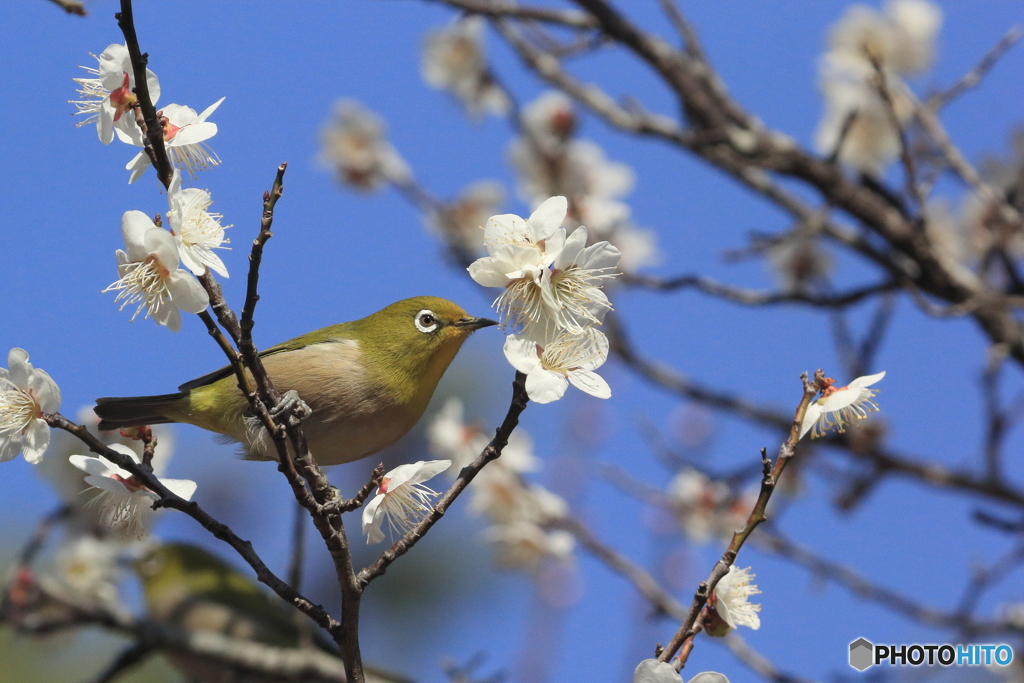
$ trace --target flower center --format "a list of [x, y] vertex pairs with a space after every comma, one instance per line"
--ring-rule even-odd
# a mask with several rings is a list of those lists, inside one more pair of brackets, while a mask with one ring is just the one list
[[165, 302], [170, 300], [166, 282], [170, 274], [155, 254], [151, 254], [143, 261], [125, 264], [122, 268], [125, 272], [121, 279], [113, 283], [102, 291], [119, 291], [114, 303], [124, 300], [119, 309], [120, 310], [129, 305], [140, 304], [131, 320], [135, 319], [144, 306], [147, 310], [147, 317], [157, 312]]
[[144, 485], [139, 482], [135, 475], [125, 478], [117, 474], [112, 474], [111, 478], [122, 483], [132, 494], [143, 490], [148, 490]]
[[158, 119], [162, 128], [165, 143], [173, 140], [181, 128], [171, 123], [167, 117], [163, 116], [163, 112], [158, 112]]
[[0, 392], [0, 436], [5, 436], [24, 433], [33, 420], [39, 415], [39, 409], [35, 400], [29, 392], [18, 389]]
[[123, 82], [121, 87], [110, 92], [110, 100], [115, 109], [114, 122], [118, 121], [123, 113], [127, 112], [137, 101], [137, 96], [130, 90], [130, 81], [128, 73], [123, 71]]

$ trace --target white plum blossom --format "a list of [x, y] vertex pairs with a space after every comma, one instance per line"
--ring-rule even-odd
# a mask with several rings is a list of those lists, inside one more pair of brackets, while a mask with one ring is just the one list
[[410, 530], [431, 510], [430, 501], [439, 494], [421, 483], [448, 469], [451, 464], [449, 460], [417, 461], [416, 463], [397, 466], [385, 475], [374, 498], [364, 508], [362, 516], [362, 530], [367, 536], [367, 544], [379, 543], [385, 539], [381, 526], [386, 518], [392, 530], [401, 533]]
[[485, 533], [485, 539], [495, 545], [495, 560], [499, 565], [507, 568], [531, 571], [538, 569], [544, 558], [551, 558], [563, 562], [571, 561], [576, 539], [571, 533], [563, 530], [546, 530], [531, 521], [516, 521], [511, 523], [492, 526]]
[[[129, 472], [103, 458], [81, 455], [71, 455], [69, 461], [88, 475], [83, 479], [88, 486], [101, 490], [93, 502], [101, 509], [101, 521], [104, 526], [128, 536], [142, 536], [153, 513], [152, 505], [160, 496], [148, 489]], [[173, 493], [186, 500], [190, 500], [197, 487], [195, 481], [161, 478], [160, 482]], [[142, 462], [133, 449], [115, 442], [108, 447], [129, 457], [137, 463]]]
[[[115, 130], [128, 134], [140, 133], [131, 109], [138, 99], [133, 91], [135, 87], [135, 80], [128, 50], [125, 45], [113, 44], [105, 49], [98, 58], [98, 68], [80, 67], [95, 77], [72, 79], [80, 85], [78, 91], [83, 99], [69, 101], [77, 107], [76, 115], [86, 115], [85, 119], [77, 123], [79, 127], [96, 121], [99, 140], [108, 145], [113, 139]], [[147, 84], [151, 100], [155, 104], [160, 96], [160, 87], [157, 76], [147, 68]]]
[[459, 198], [443, 205], [425, 215], [427, 227], [471, 257], [477, 255], [481, 249], [485, 223], [497, 212], [505, 201], [505, 190], [501, 184], [493, 181], [481, 181], [466, 188]]
[[612, 392], [606, 381], [594, 372], [607, 360], [609, 345], [605, 335], [591, 327], [580, 333], [562, 331], [549, 343], [542, 345], [530, 339], [516, 335], [509, 335], [504, 346], [505, 357], [513, 367], [526, 375], [526, 389], [530, 399], [539, 403], [547, 403], [560, 399], [570, 383], [586, 393], [599, 398], [609, 398]]
[[[819, 67], [820, 84], [825, 100], [825, 112], [816, 135], [816, 143], [820, 153], [829, 154], [834, 151], [845, 126], [849, 127], [838, 157], [844, 163], [864, 173], [878, 176], [900, 153], [899, 135], [892, 122], [892, 113], [902, 122], [908, 121], [912, 113], [912, 102], [901, 77], [923, 71], [933, 61], [935, 40], [942, 23], [942, 10], [926, 0], [895, 0], [886, 4], [884, 15], [865, 5], [852, 5], [831, 31], [829, 52], [823, 56]], [[874, 59], [884, 73], [893, 102], [893, 113], [879, 93]]]
[[212, 202], [209, 192], [194, 188], [181, 189], [181, 172], [176, 169], [168, 190], [169, 209], [167, 216], [171, 232], [176, 241], [181, 262], [196, 275], [202, 275], [208, 268], [227, 278], [228, 272], [222, 260], [213, 250], [230, 241], [225, 238], [225, 227], [220, 224], [221, 215], [206, 212]]
[[589, 325], [600, 323], [611, 305], [600, 288], [605, 280], [613, 277], [621, 252], [604, 240], [587, 247], [588, 231], [583, 227], [578, 228], [567, 238], [562, 224], [567, 208], [566, 198], [558, 196], [550, 198], [541, 204], [527, 220], [512, 214], [491, 217], [485, 226], [484, 237], [489, 256], [478, 259], [468, 269], [472, 278], [483, 286], [505, 288], [494, 304], [504, 323], [539, 341], [549, 338], [562, 329], [580, 333]]
[[877, 374], [856, 378], [847, 386], [837, 388], [831, 384], [822, 392], [822, 396], [808, 405], [801, 425], [799, 439], [810, 431], [812, 439], [820, 437], [834, 429], [840, 433], [844, 432], [847, 426], [858, 420], [866, 419], [869, 412], [875, 412], [880, 409], [873, 400], [878, 391], [866, 388], [885, 378], [885, 371]]
[[657, 245], [657, 232], [646, 228], [638, 227], [628, 220], [618, 223], [608, 234], [602, 234], [620, 250], [621, 256], [617, 266], [622, 272], [633, 273], [645, 267], [657, 265], [661, 262], [661, 253]]
[[544, 305], [541, 286], [544, 275], [560, 253], [565, 243], [565, 231], [561, 227], [568, 206], [564, 197], [552, 197], [541, 204], [527, 220], [513, 214], [491, 216], [484, 229], [484, 243], [489, 255], [479, 259], [469, 266], [468, 271], [473, 280], [485, 287], [499, 287], [505, 290], [494, 303], [501, 315], [503, 323], [515, 327], [524, 327], [542, 320]]
[[50, 442], [50, 427], [42, 416], [58, 411], [61, 401], [60, 389], [45, 371], [34, 367], [29, 361], [29, 354], [21, 348], [12, 348], [8, 355], [8, 368], [0, 368], [0, 463], [12, 460], [21, 452], [29, 463], [36, 463], [40, 461]]
[[494, 80], [487, 66], [483, 45], [485, 22], [481, 16], [470, 16], [456, 21], [448, 27], [430, 32], [424, 42], [422, 68], [423, 77], [429, 85], [454, 93], [474, 117], [482, 113], [490, 113], [500, 116], [507, 114], [511, 106], [509, 98]]
[[758, 613], [762, 607], [758, 604], [748, 603], [749, 596], [762, 593], [751, 581], [755, 575], [750, 572], [750, 568], [740, 569], [731, 565], [728, 571], [717, 584], [708, 601], [709, 615], [708, 627], [706, 631], [709, 635], [724, 636], [731, 630], [743, 625], [755, 630], [760, 628], [760, 621]]
[[387, 182], [405, 183], [412, 175], [407, 164], [387, 140], [384, 125], [380, 118], [356, 101], [342, 100], [335, 105], [334, 118], [324, 128], [321, 135], [323, 160], [335, 167], [342, 182], [359, 190], [374, 191]]
[[176, 332], [180, 329], [181, 321], [180, 309], [190, 313], [199, 313], [207, 308], [209, 301], [206, 291], [188, 272], [180, 269], [178, 251], [174, 237], [167, 231], [157, 227], [148, 216], [139, 211], [128, 211], [122, 217], [122, 231], [127, 251], [117, 250], [119, 280], [107, 287], [104, 292], [119, 291], [114, 303], [122, 301], [121, 307], [138, 304], [132, 320], [145, 308], [146, 316]]
[[[175, 167], [187, 171], [191, 178], [195, 179], [197, 171], [221, 164], [217, 154], [204, 142], [218, 133], [218, 128], [216, 124], [207, 120], [226, 98], [222, 97], [199, 114], [192, 108], [177, 104], [170, 104], [158, 111], [157, 116], [162, 127], [165, 147], [170, 162]], [[129, 184], [134, 183], [151, 166], [151, 161], [146, 151], [141, 151], [126, 165], [126, 169], [131, 171]], [[117, 134], [122, 141], [140, 147], [145, 147], [142, 133], [137, 128], [126, 133], [118, 129]]]

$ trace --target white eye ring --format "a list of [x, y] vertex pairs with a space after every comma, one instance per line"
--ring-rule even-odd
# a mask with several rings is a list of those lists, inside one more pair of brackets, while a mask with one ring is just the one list
[[425, 309], [417, 313], [415, 317], [415, 325], [420, 332], [427, 333], [434, 332], [438, 327], [438, 323], [435, 315], [431, 310]]

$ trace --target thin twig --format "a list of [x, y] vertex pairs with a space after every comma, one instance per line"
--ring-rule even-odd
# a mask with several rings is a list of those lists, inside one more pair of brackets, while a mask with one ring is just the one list
[[802, 377], [803, 393], [794, 415], [787, 439], [780, 447], [774, 466], [768, 458], [764, 449], [761, 454], [764, 473], [758, 498], [744, 526], [735, 532], [728, 547], [705, 581], [700, 583], [694, 597], [687, 616], [657, 659], [665, 662], [670, 661], [688, 640], [689, 648], [675, 659], [674, 665], [678, 671], [684, 667], [693, 644], [693, 637], [701, 630], [705, 604], [720, 580], [728, 573], [740, 550], [756, 527], [767, 519], [765, 512], [768, 503], [786, 466], [794, 455], [805, 411], [814, 396], [824, 387], [822, 370], [818, 370], [810, 381], [805, 373]]
[[155, 159], [154, 165], [158, 178], [165, 188], [169, 188], [173, 173], [173, 169], [164, 144], [163, 129], [158, 120], [157, 113], [149, 92], [147, 76], [148, 54], [142, 53], [139, 44], [135, 27], [131, 0], [120, 0], [120, 12], [114, 15], [124, 36], [132, 65], [135, 84], [135, 92], [145, 124], [145, 134], [151, 145]]
[[707, 62], [698, 36], [693, 26], [685, 17], [674, 0], [659, 0], [662, 9], [683, 41], [684, 48], [691, 59], [701, 62]]
[[802, 303], [821, 308], [843, 308], [857, 303], [873, 295], [898, 289], [899, 285], [891, 281], [854, 288], [845, 292], [834, 294], [816, 294], [805, 291], [767, 292], [739, 288], [697, 275], [685, 275], [668, 278], [626, 273], [619, 278], [623, 283], [660, 291], [667, 291], [692, 288], [709, 295], [736, 303], [754, 306], [763, 306], [790, 303]]
[[[778, 530], [774, 529], [762, 531], [756, 541], [757, 546], [805, 567], [817, 578], [827, 579], [844, 587], [859, 597], [881, 605], [921, 623], [943, 628], [952, 628], [971, 635], [988, 633], [1022, 631], [1021, 627], [1001, 621], [982, 622], [974, 621], [961, 609], [948, 613], [921, 604], [898, 592], [872, 583], [850, 568], [839, 563], [820, 557], [783, 536]], [[1022, 552], [1018, 547], [1018, 554]]]
[[430, 0], [444, 4], [471, 14], [478, 14], [491, 17], [507, 17], [544, 22], [576, 29], [588, 29], [596, 27], [596, 22], [584, 12], [539, 7], [525, 6], [511, 0]]
[[446, 512], [448, 508], [483, 468], [486, 464], [500, 456], [529, 401], [525, 386], [526, 377], [522, 372], [517, 372], [513, 384], [513, 392], [510, 406], [502, 423], [497, 429], [494, 437], [474, 461], [462, 469], [455, 481], [428, 514], [413, 528], [397, 541], [372, 564], [360, 571], [357, 577], [360, 587], [364, 588], [372, 581], [385, 573], [387, 569], [396, 559], [410, 550]]
[[294, 512], [291, 543], [292, 547], [290, 558], [288, 577], [289, 584], [296, 590], [301, 590], [305, 549], [305, 529], [307, 514], [305, 507], [296, 500]]
[[1024, 26], [1017, 25], [1010, 28], [989, 52], [985, 54], [978, 64], [949, 88], [930, 97], [927, 102], [927, 106], [933, 111], [938, 111], [958, 98], [970, 89], [977, 87], [986, 75], [995, 65], [1024, 35]]
[[885, 106], [890, 122], [897, 134], [900, 146], [900, 156], [904, 169], [908, 194], [915, 201], [922, 226], [925, 219], [926, 200], [919, 183], [915, 163], [910, 148], [907, 133], [898, 113], [895, 101], [884, 66], [879, 58], [869, 53], [869, 59], [875, 70], [876, 86], [879, 94]]

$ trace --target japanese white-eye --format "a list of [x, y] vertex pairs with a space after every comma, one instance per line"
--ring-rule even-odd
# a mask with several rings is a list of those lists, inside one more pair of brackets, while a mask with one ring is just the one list
[[[345, 463], [376, 453], [404, 436], [422, 416], [443, 374], [467, 337], [475, 330], [497, 324], [494, 320], [469, 316], [462, 308], [445, 299], [422, 296], [399, 301], [365, 318], [320, 329], [261, 352], [263, 364], [279, 392], [294, 390], [313, 412], [302, 421], [310, 452], [321, 466]], [[243, 444], [246, 459], [275, 460], [276, 451], [239, 388], [232, 368], [228, 366], [179, 386], [179, 393], [153, 396], [97, 399], [96, 412], [101, 430], [174, 422], [191, 424], [226, 436]]]
[[[199, 547], [183, 543], [168, 543], [155, 548], [134, 565], [141, 581], [148, 617], [154, 621], [187, 630], [199, 642], [202, 631], [283, 649], [311, 649], [333, 658], [340, 656], [334, 644], [301, 617], [240, 572], [216, 556]], [[287, 683], [283, 678], [233, 670], [224, 662], [183, 651], [164, 652], [169, 661], [191, 680], [201, 683], [222, 683], [226, 681], [245, 683]], [[409, 683], [405, 678], [370, 667], [365, 667], [366, 683]], [[307, 676], [301, 680], [320, 681], [317, 676]]]

